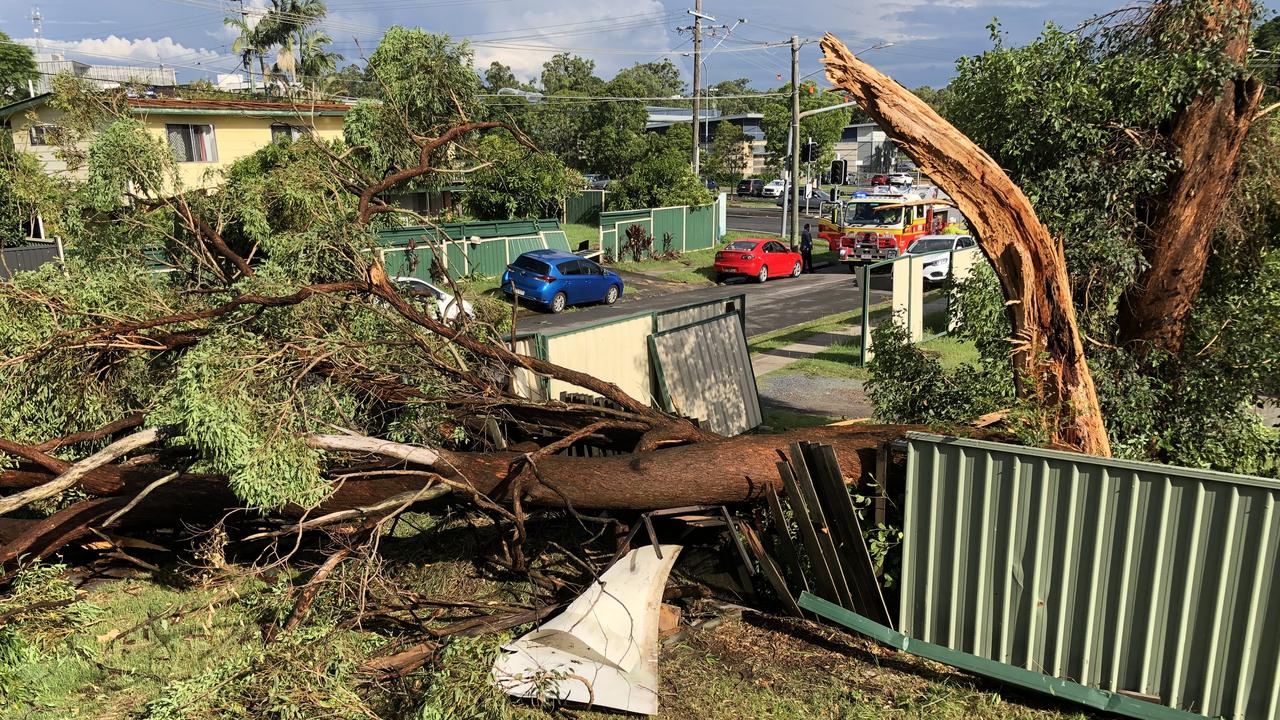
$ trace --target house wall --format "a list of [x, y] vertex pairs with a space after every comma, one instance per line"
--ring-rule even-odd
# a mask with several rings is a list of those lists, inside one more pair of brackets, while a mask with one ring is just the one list
[[[178, 166], [182, 185], [188, 189], [206, 187], [217, 182], [217, 172], [272, 142], [270, 126], [279, 123], [313, 128], [315, 136], [327, 140], [342, 138], [344, 117], [340, 116], [276, 116], [240, 114], [153, 113], [135, 115], [153, 136], [167, 143], [166, 124], [205, 124], [213, 126], [217, 160], [213, 162], [180, 162]], [[34, 123], [58, 125], [63, 113], [44, 104], [9, 118], [13, 146], [18, 150], [35, 154], [49, 174], [68, 173], [67, 164], [57, 157], [55, 145], [31, 145], [28, 127]], [[70, 173], [73, 178], [84, 179], [88, 170], [82, 167]]]
[[215, 115], [151, 113], [137, 115], [152, 135], [167, 143], [166, 124], [205, 124], [213, 126], [217, 160], [213, 162], [180, 162], [178, 166], [181, 181], [186, 188], [198, 188], [216, 184], [218, 172], [236, 161], [253, 153], [271, 142], [271, 124], [284, 124], [311, 127], [318, 138], [329, 140], [342, 138], [343, 116], [295, 116], [289, 117], [242, 115]]

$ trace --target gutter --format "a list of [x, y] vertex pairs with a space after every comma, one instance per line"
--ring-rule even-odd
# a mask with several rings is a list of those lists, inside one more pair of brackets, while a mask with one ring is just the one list
[[300, 109], [296, 111], [288, 110], [257, 110], [253, 111], [221, 109], [212, 109], [204, 110], [185, 108], [154, 108], [130, 107], [129, 112], [134, 115], [144, 115], [227, 116], [256, 117], [285, 117], [296, 118], [312, 116], [344, 117], [347, 111], [336, 111], [332, 110], [305, 112]]

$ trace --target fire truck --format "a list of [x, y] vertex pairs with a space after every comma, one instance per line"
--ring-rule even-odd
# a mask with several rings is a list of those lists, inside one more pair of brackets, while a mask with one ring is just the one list
[[837, 253], [840, 261], [849, 265], [851, 271], [859, 264], [892, 259], [905, 253], [908, 246], [921, 236], [941, 233], [947, 224], [946, 207], [955, 207], [949, 200], [922, 198], [916, 195], [873, 195], [860, 193], [851, 199], [823, 204], [818, 235], [827, 241], [831, 252]]

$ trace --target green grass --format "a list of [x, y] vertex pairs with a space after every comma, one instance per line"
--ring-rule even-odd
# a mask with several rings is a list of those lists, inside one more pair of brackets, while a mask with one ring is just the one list
[[762, 412], [762, 424], [776, 431], [782, 431], [799, 428], [813, 427], [826, 425], [837, 420], [836, 418], [796, 412], [778, 408], [763, 407]]
[[599, 242], [599, 228], [591, 225], [577, 224], [562, 224], [561, 228], [565, 233], [571, 250], [576, 250], [583, 241], [588, 242], [588, 247], [597, 247]]
[[[825, 316], [814, 320], [751, 337], [748, 342], [749, 352], [757, 353], [775, 349], [804, 340], [821, 333], [831, 332], [861, 323], [862, 310], [858, 309]], [[889, 308], [889, 303], [879, 303], [870, 308], [873, 317], [878, 317]]]

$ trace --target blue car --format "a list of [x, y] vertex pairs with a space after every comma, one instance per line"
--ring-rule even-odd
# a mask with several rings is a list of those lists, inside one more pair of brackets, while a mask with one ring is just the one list
[[623, 292], [623, 281], [617, 274], [592, 261], [569, 252], [551, 249], [541, 249], [523, 253], [510, 264], [502, 278], [502, 288], [504, 292], [534, 301], [545, 306], [553, 313], [559, 313], [570, 305], [600, 302], [614, 304]]

